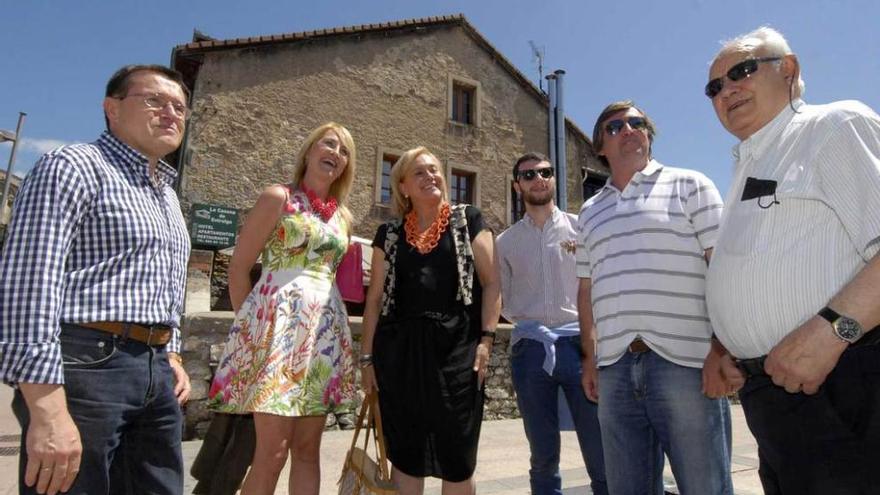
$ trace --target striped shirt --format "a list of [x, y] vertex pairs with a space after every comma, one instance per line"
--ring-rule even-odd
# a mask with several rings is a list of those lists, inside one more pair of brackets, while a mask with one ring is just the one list
[[610, 181], [582, 207], [579, 218], [580, 238], [577, 248], [577, 272], [579, 277], [591, 279], [591, 291], [594, 322], [598, 332], [597, 363], [601, 367], [613, 364], [625, 353], [630, 342], [639, 336], [653, 350], [666, 359], [679, 365], [700, 368], [709, 350], [712, 331], [705, 304], [705, 251], [713, 247], [722, 210], [721, 197], [713, 183], [699, 172], [665, 166], [652, 159], [642, 171], [636, 172], [623, 191], [619, 191]]
[[190, 242], [178, 201], [172, 187], [176, 172], [163, 161], [156, 166], [160, 184], [154, 186], [149, 178], [148, 159], [106, 132], [96, 142], [62, 147], [43, 156], [26, 178], [17, 197], [4, 249], [0, 259], [0, 378], [5, 383], [64, 383], [59, 337], [60, 322], [121, 321], [146, 324], [167, 324], [175, 329], [168, 351], [180, 351], [179, 325]]
[[528, 214], [499, 235], [496, 244], [500, 267], [504, 317], [513, 322], [528, 320], [538, 321], [548, 327], [555, 327], [578, 320], [577, 307], [577, 281], [573, 248], [577, 238], [577, 218], [554, 207], [551, 217], [546, 220], [542, 229], [538, 228]]
[[[880, 116], [860, 102], [843, 101], [825, 105], [807, 105], [799, 100], [793, 103], [798, 113], [787, 107], [763, 128], [734, 148], [736, 167], [707, 280], [707, 300], [716, 335], [735, 357], [750, 358], [767, 354], [782, 338], [813, 316], [880, 251]], [[775, 204], [772, 195], [742, 201], [742, 194], [747, 177], [776, 181]]]

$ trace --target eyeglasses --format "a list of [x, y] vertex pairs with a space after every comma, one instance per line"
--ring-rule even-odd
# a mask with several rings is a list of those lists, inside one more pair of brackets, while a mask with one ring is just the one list
[[143, 97], [143, 102], [148, 109], [159, 110], [163, 109], [170, 104], [175, 115], [179, 118], [186, 118], [190, 116], [191, 110], [184, 104], [178, 101], [165, 97], [158, 93], [133, 93], [117, 98], [123, 100], [130, 97]]
[[544, 179], [551, 179], [554, 175], [554, 171], [552, 167], [543, 167], [541, 168], [518, 171], [518, 177], [526, 181], [532, 181], [539, 175]]
[[[726, 76], [730, 81], [739, 81], [749, 76], [758, 70], [759, 63], [764, 62], [773, 62], [781, 60], [783, 57], [762, 57], [748, 59], [734, 65], [727, 71]], [[719, 77], [711, 80], [705, 85], [705, 92], [706, 96], [712, 99], [722, 91], [724, 84], [723, 78]]]
[[633, 116], [625, 119], [615, 119], [607, 122], [604, 128], [607, 134], [611, 136], [617, 135], [623, 128], [626, 123], [634, 130], [642, 130], [647, 128], [647, 122], [645, 118]]

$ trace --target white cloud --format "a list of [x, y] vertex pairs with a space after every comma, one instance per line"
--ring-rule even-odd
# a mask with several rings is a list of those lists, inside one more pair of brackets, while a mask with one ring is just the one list
[[[53, 139], [29, 138], [24, 136], [18, 149], [13, 174], [17, 176], [22, 177], [28, 173], [40, 156], [61, 146], [72, 144], [75, 142]], [[7, 163], [12, 144], [8, 141], [0, 143], [0, 167], [6, 171]]]
[[21, 145], [21, 149], [41, 155], [62, 146], [72, 144], [72, 142], [54, 139], [49, 139], [31, 138], [23, 137]]

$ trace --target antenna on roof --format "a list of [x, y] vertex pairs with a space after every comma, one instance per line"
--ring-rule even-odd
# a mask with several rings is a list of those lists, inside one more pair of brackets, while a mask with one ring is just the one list
[[533, 40], [529, 40], [528, 42], [532, 50], [533, 59], [532, 59], [533, 63], [537, 63], [537, 66], [539, 75], [538, 79], [541, 92], [546, 94], [543, 89], [543, 64], [545, 56], [545, 50], [543, 46], [539, 47], [535, 44]]

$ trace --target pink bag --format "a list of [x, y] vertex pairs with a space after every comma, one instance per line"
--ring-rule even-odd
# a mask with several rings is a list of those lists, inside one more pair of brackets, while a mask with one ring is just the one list
[[363, 303], [365, 298], [363, 282], [362, 247], [358, 242], [352, 242], [343, 259], [337, 268], [336, 279], [337, 286], [344, 301], [359, 303]]

